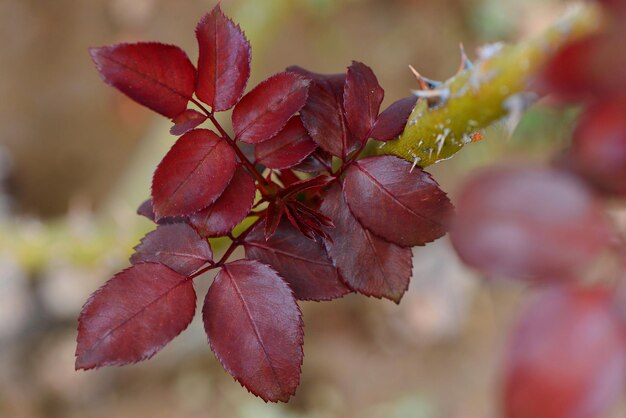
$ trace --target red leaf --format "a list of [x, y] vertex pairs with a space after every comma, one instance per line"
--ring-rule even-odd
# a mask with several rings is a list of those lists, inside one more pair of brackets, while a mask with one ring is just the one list
[[577, 173], [581, 174], [600, 190], [605, 192], [626, 195], [626, 96], [616, 99], [604, 101], [587, 109], [580, 118], [573, 136], [573, 142], [568, 157], [568, 162], [572, 164]]
[[168, 217], [162, 218], [156, 221], [152, 203], [152, 199], [149, 198], [142, 203], [138, 208], [136, 213], [141, 216], [145, 217], [151, 221], [156, 223], [160, 225], [163, 224], [168, 224], [185, 222], [185, 217]]
[[187, 109], [182, 113], [177, 116], [173, 119], [174, 125], [170, 129], [170, 133], [177, 136], [182, 135], [187, 132], [195, 128], [204, 122], [207, 118], [204, 114], [200, 113], [195, 110], [191, 109]]
[[458, 200], [457, 214], [451, 234], [452, 243], [463, 261], [489, 275], [501, 275], [518, 278], [531, 278], [545, 280], [556, 280], [570, 277], [608, 245], [611, 238], [611, 230], [604, 215], [602, 206], [577, 179], [563, 172], [541, 168], [500, 167], [483, 170], [473, 176], [464, 186]]
[[300, 74], [312, 80], [306, 105], [300, 111], [302, 121], [310, 136], [324, 150], [333, 155], [343, 158], [356, 149], [360, 143], [349, 131], [344, 114], [343, 103], [343, 94], [346, 81], [346, 76], [342, 74], [325, 75], [313, 73], [298, 67], [289, 67], [288, 70]]
[[412, 254], [410, 249], [397, 246], [374, 235], [360, 224], [354, 217], [350, 211], [339, 186], [335, 184], [329, 191], [322, 204], [320, 211], [334, 221], [336, 228], [330, 229], [328, 233], [333, 241], [325, 240], [325, 246], [346, 284], [354, 290], [365, 295], [379, 298], [383, 297], [398, 303], [408, 287], [412, 270]]
[[223, 192], [233, 177], [237, 164], [235, 154], [229, 144], [211, 131], [202, 129], [190, 131], [181, 137], [170, 150], [156, 169], [152, 183], [152, 193], [153, 205], [157, 220], [166, 216], [189, 215], [212, 204]]
[[349, 129], [358, 141], [362, 142], [367, 140], [377, 118], [380, 107], [384, 97], [384, 92], [371, 68], [360, 62], [353, 61], [347, 72], [345, 88], [344, 87], [343, 99], [346, 119]]
[[581, 289], [549, 288], [536, 297], [525, 309], [510, 339], [504, 374], [504, 418], [598, 418], [605, 417], [626, 388], [626, 345], [623, 326], [611, 308], [610, 294], [603, 289]]
[[103, 80], [137, 102], [169, 118], [174, 118], [184, 111], [194, 91], [196, 76], [196, 70], [184, 51], [175, 46], [156, 43], [138, 43], [134, 44], [121, 44], [110, 46], [90, 49], [91, 56]]
[[185, 223], [177, 223], [166, 225], [161, 225], [155, 230], [147, 234], [135, 248], [135, 252], [129, 260], [133, 265], [142, 262], [159, 262], [184, 275], [189, 275], [212, 259], [213, 255], [208, 242], [204, 239], [190, 226]]
[[331, 300], [343, 296], [351, 291], [341, 282], [338, 271], [334, 266], [323, 245], [320, 241], [314, 241], [306, 238], [293, 228], [287, 221], [283, 220], [270, 240], [265, 240], [264, 227], [263, 223], [259, 224], [247, 237], [244, 244], [247, 258], [254, 259], [271, 266], [284, 278], [293, 290], [297, 299], [302, 300]]
[[417, 96], [411, 96], [397, 101], [392, 104], [378, 116], [376, 122], [370, 135], [373, 138], [380, 141], [388, 141], [397, 138], [403, 131], [409, 117], [417, 101]]
[[232, 228], [241, 222], [248, 214], [254, 202], [256, 188], [254, 181], [247, 173], [244, 168], [239, 167], [230, 183], [217, 201], [208, 207], [200, 211], [189, 216], [189, 220], [192, 226], [204, 237], [211, 237], [222, 236], [229, 232]]
[[243, 97], [233, 110], [232, 121], [236, 138], [241, 141], [255, 144], [266, 140], [277, 134], [286, 124], [290, 118], [304, 106], [310, 81], [294, 73], [282, 72], [271, 77], [262, 82]]
[[300, 378], [300, 370], [303, 358], [303, 335], [301, 313], [290, 288], [278, 274], [266, 265], [250, 260], [239, 260], [225, 265], [216, 277], [206, 296], [203, 311], [205, 329], [212, 349], [222, 365], [234, 378], [251, 392], [267, 401], [286, 401], [294, 394]]
[[152, 199], [147, 199], [138, 207], [137, 212], [138, 215], [143, 216], [152, 221], [155, 222], [155, 216], [152, 203]]
[[251, 56], [250, 45], [240, 28], [223, 14], [218, 3], [211, 12], [203, 17], [196, 28], [196, 35], [199, 47], [198, 70], [198, 76], [196, 92], [198, 98], [209, 105], [215, 112], [227, 110], [235, 105], [243, 94], [250, 74], [250, 64]]
[[161, 264], [151, 263], [143, 263], [131, 267], [117, 274], [102, 287], [91, 296], [83, 308], [79, 319], [76, 356], [76, 369], [90, 369], [105, 366], [130, 364], [150, 358], [187, 327], [195, 314], [196, 297], [191, 280]]
[[293, 170], [299, 171], [307, 173], [316, 173], [318, 174], [325, 171], [329, 171], [332, 167], [332, 156], [325, 151], [318, 147], [311, 155], [306, 158], [299, 164], [290, 168]]
[[256, 145], [255, 150], [255, 156], [256, 162], [270, 168], [277, 169], [285, 169], [299, 164], [317, 148], [317, 144], [311, 140], [299, 117], [292, 117], [285, 127], [275, 136], [269, 140], [263, 142]]
[[380, 156], [362, 159], [348, 168], [344, 182], [344, 193], [350, 209], [361, 224], [382, 238], [403, 246], [423, 245], [444, 235], [448, 218], [452, 215], [453, 207], [446, 195], [428, 173], [416, 167], [411, 172], [411, 163], [393, 156]]
[[536, 85], [542, 92], [555, 93], [565, 100], [593, 100], [599, 98], [615, 96], [626, 92], [626, 65], [626, 46], [622, 29], [621, 36], [619, 31], [602, 33], [577, 40], [568, 44], [555, 54], [548, 63], [538, 78]]

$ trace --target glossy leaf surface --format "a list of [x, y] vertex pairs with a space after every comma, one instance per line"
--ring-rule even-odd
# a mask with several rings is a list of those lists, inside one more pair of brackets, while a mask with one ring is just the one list
[[198, 129], [189, 132], [182, 136], [173, 146], [156, 169], [152, 183], [152, 193], [153, 205], [157, 220], [162, 217], [192, 214], [212, 204], [223, 192], [233, 177], [237, 164], [235, 154], [231, 147], [226, 142], [211, 131]]
[[170, 129], [170, 133], [177, 136], [182, 135], [187, 132], [195, 128], [204, 122], [207, 118], [204, 114], [192, 109], [188, 109], [173, 119], [174, 125]]
[[265, 240], [264, 224], [260, 223], [247, 237], [244, 244], [247, 258], [257, 260], [272, 267], [288, 282], [298, 300], [331, 300], [342, 296], [350, 292], [340, 279], [338, 272], [320, 240], [315, 241], [302, 236], [288, 221], [283, 220], [269, 240]]
[[393, 103], [378, 116], [370, 136], [375, 139], [381, 141], [388, 141], [397, 138], [403, 131], [409, 117], [413, 109], [417, 102], [417, 96], [411, 96], [399, 100]]
[[404, 248], [379, 238], [362, 226], [351, 213], [339, 186], [335, 184], [329, 191], [320, 208], [321, 212], [332, 219], [336, 227], [327, 231], [332, 239], [324, 241], [328, 253], [338, 269], [341, 276], [347, 285], [354, 290], [367, 296], [382, 297], [392, 300], [398, 303], [408, 287], [412, 269], [412, 254], [410, 248]]
[[303, 335], [301, 314], [291, 290], [285, 281], [272, 269], [258, 261], [241, 260], [224, 265], [216, 277], [206, 296], [203, 311], [204, 326], [212, 349], [223, 366], [231, 375], [251, 392], [267, 401], [286, 401], [294, 394], [299, 382], [301, 365], [303, 358]]
[[368, 157], [358, 161], [347, 170], [344, 185], [344, 193], [350, 209], [361, 224], [382, 238], [403, 246], [423, 245], [444, 235], [447, 231], [447, 223], [453, 212], [453, 207], [448, 198], [429, 174], [416, 167], [411, 171], [411, 163], [393, 156]]
[[288, 67], [289, 71], [296, 72], [312, 80], [306, 105], [302, 109], [300, 113], [304, 125], [312, 139], [324, 150], [335, 156], [343, 158], [358, 147], [359, 143], [349, 131], [344, 113], [343, 100], [343, 94], [347, 76], [339, 74], [324, 75], [310, 72], [299, 67]]
[[119, 90], [137, 102], [169, 118], [174, 118], [184, 111], [189, 100], [193, 95], [196, 78], [196, 70], [184, 51], [175, 46], [156, 43], [136, 43], [134, 44], [121, 44], [110, 46], [90, 49], [91, 56], [100, 74], [105, 82]]
[[288, 168], [299, 164], [317, 148], [317, 144], [310, 138], [299, 117], [292, 117], [285, 127], [276, 135], [269, 140], [257, 144], [255, 148], [255, 156], [256, 162], [269, 168], [278, 169]]
[[91, 296], [83, 308], [79, 318], [76, 357], [76, 369], [90, 369], [105, 366], [130, 364], [150, 358], [187, 327], [195, 314], [196, 297], [192, 282], [182, 275], [161, 264], [151, 263], [142, 263], [129, 268], [116, 275]]
[[463, 261], [487, 274], [542, 280], [555, 280], [573, 275], [597, 254], [608, 245], [611, 238], [611, 230], [605, 218], [602, 207], [577, 179], [563, 172], [537, 167], [500, 167], [483, 170], [471, 177], [463, 188], [458, 200], [457, 214], [451, 234], [452, 243]]
[[147, 234], [135, 248], [135, 252], [129, 260], [133, 265], [142, 262], [158, 262], [167, 266], [180, 274], [189, 275], [212, 259], [213, 255], [207, 240], [202, 238], [193, 228], [185, 223], [175, 223], [173, 224], [159, 225], [157, 229]]
[[347, 71], [343, 100], [347, 124], [351, 132], [360, 143], [367, 140], [377, 118], [380, 107], [384, 97], [384, 92], [371, 68], [362, 63], [354, 61]]
[[248, 214], [254, 202], [256, 188], [254, 181], [247, 173], [244, 168], [239, 167], [235, 173], [232, 180], [216, 202], [204, 209], [189, 216], [189, 221], [194, 228], [204, 237], [215, 237], [227, 234], [231, 229], [242, 221]]
[[526, 307], [510, 338], [504, 369], [504, 418], [604, 418], [626, 388], [626, 346], [623, 326], [612, 309], [610, 293], [604, 289], [570, 289], [557, 287], [544, 290]]
[[232, 121], [236, 138], [244, 142], [255, 144], [266, 140], [277, 134], [287, 123], [290, 118], [305, 105], [310, 81], [294, 73], [282, 72], [271, 77], [262, 82], [242, 98], [233, 110]]
[[196, 27], [196, 36], [199, 48], [198, 67], [198, 77], [196, 91], [198, 98], [212, 107], [212, 111], [223, 111], [232, 108], [242, 96], [244, 92], [250, 73], [251, 52], [249, 43], [241, 29], [223, 14], [218, 3], [209, 14], [205, 15]]

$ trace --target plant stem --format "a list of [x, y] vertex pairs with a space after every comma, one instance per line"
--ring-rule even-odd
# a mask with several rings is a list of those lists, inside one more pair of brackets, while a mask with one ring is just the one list
[[216, 119], [213, 112], [209, 111], [204, 105], [192, 97], [190, 101], [196, 105], [203, 112], [216, 128], [224, 140], [228, 142], [228, 143], [235, 152], [238, 158], [250, 174], [254, 176], [259, 183], [261, 193], [266, 195], [269, 183], [256, 169], [239, 148], [235, 142]]
[[473, 134], [506, 116], [516, 102], [523, 107], [526, 92], [530, 89], [533, 78], [556, 49], [571, 41], [592, 33], [601, 26], [601, 15], [598, 6], [586, 3], [564, 17], [561, 21], [537, 38], [514, 45], [507, 46], [496, 44], [485, 47], [481, 56], [473, 67], [459, 72], [437, 89], [440, 93], [440, 104], [429, 107], [424, 99], [419, 100], [401, 136], [397, 139], [383, 144], [377, 153], [396, 155], [422, 167], [450, 158], [466, 144], [474, 141]]

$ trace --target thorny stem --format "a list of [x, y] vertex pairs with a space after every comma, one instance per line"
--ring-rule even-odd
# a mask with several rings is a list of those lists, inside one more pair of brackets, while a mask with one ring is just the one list
[[438, 93], [439, 102], [437, 106], [425, 107], [425, 100], [419, 100], [400, 138], [383, 144], [377, 153], [396, 155], [422, 167], [450, 158], [466, 144], [475, 141], [473, 134], [514, 112], [523, 110], [530, 97], [527, 93], [531, 86], [532, 79], [555, 50], [566, 43], [594, 32], [601, 26], [601, 16], [599, 8], [592, 4], [585, 4], [572, 11], [553, 27], [537, 38], [514, 45], [495, 44], [485, 47], [473, 67], [461, 71], [428, 94]]

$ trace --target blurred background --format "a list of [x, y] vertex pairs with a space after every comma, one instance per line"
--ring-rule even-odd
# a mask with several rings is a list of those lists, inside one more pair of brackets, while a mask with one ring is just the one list
[[[459, 264], [446, 238], [414, 251], [414, 277], [401, 305], [352, 295], [330, 303], [302, 303], [305, 322], [305, 357], [301, 386], [289, 405], [269, 405], [249, 394], [224, 372], [210, 351], [199, 319], [150, 362], [128, 367], [76, 373], [73, 368], [77, 316], [87, 296], [125, 265], [134, 245], [153, 226], [134, 212], [148, 195], [152, 171], [173, 142], [168, 121], [135, 104], [100, 81], [86, 48], [124, 41], [151, 40], [182, 45], [194, 62], [197, 56], [194, 33], [195, 23], [216, 4], [213, 0], [171, 2], [164, 0], [0, 0], [0, 36], [4, 41], [0, 53], [0, 152], [0, 417], [20, 418], [181, 417], [327, 418], [336, 417], [447, 418], [496, 417], [498, 409], [498, 366], [508, 327], [526, 291], [521, 286], [485, 284]], [[407, 65], [411, 64], [429, 78], [444, 79], [456, 73], [460, 63], [459, 42], [463, 42], [471, 59], [479, 45], [497, 40], [514, 41], [538, 34], [565, 10], [568, 3], [558, 0], [222, 0], [222, 9], [244, 28], [253, 48], [253, 68], [250, 86], [294, 63], [317, 72], [343, 72], [353, 59], [372, 66], [387, 94], [383, 107], [417, 87]], [[453, 197], [464, 176], [476, 167], [504, 160], [545, 160], [568, 139], [573, 112], [537, 104], [524, 117], [512, 136], [503, 124], [486, 131], [485, 140], [465, 149], [455, 158], [432, 168], [433, 175]], [[202, 297], [211, 277], [198, 280], [198, 295]]]

